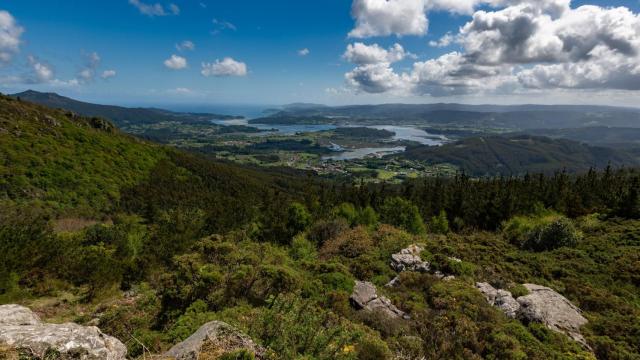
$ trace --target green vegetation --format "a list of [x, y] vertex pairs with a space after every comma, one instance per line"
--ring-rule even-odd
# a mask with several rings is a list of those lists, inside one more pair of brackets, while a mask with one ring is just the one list
[[551, 174], [559, 170], [565, 170], [569, 172], [585, 172], [592, 168], [602, 169], [610, 165], [615, 167], [636, 166], [640, 163], [633, 154], [620, 150], [598, 147], [592, 147], [576, 142], [562, 139], [554, 140], [547, 138], [524, 135], [520, 136], [501, 136], [473, 137], [439, 147], [417, 146], [408, 148], [406, 152], [398, 156], [413, 160], [419, 160], [431, 164], [452, 164], [469, 174], [475, 176], [514, 175], [523, 175], [527, 173], [542, 173]]
[[[2, 170], [0, 180], [0, 303], [21, 302], [54, 321], [97, 322], [101, 330], [124, 341], [132, 358], [145, 358], [145, 348], [158, 355], [209, 321], [218, 320], [234, 325], [282, 359], [594, 359], [640, 359], [640, 198], [638, 170], [590, 171], [582, 175], [554, 174], [507, 178], [474, 179], [461, 175], [451, 178], [416, 178], [397, 184], [321, 180], [293, 170], [251, 168], [150, 144], [122, 134], [100, 119], [81, 118], [4, 97], [0, 98]], [[590, 322], [581, 330], [594, 353], [543, 325], [510, 319], [486, 302], [473, 283], [484, 280], [521, 296], [527, 291], [517, 284], [534, 283], [552, 287], [581, 308]], [[376, 312], [358, 311], [348, 301], [356, 280], [370, 281], [411, 319], [394, 319]], [[389, 267], [390, 256], [411, 244], [425, 244], [424, 256], [435, 269], [457, 277], [446, 282], [431, 274], [402, 272], [396, 287], [383, 286], [399, 275]], [[67, 227], [54, 226], [71, 215], [85, 219]], [[222, 358], [250, 359], [252, 354], [237, 351]]]
[[121, 133], [106, 121], [96, 118], [82, 118], [67, 112], [55, 111], [2, 96], [0, 100], [0, 200], [4, 203], [27, 203], [64, 212], [75, 212], [84, 216], [94, 216], [112, 210], [120, 198], [120, 189], [140, 182], [160, 160], [166, 157], [164, 149]]

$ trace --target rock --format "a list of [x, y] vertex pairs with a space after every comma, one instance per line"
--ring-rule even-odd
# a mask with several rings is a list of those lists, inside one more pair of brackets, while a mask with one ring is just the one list
[[57, 351], [62, 357], [77, 358], [85, 360], [120, 360], [126, 358], [126, 347], [118, 340], [102, 333], [97, 327], [83, 326], [74, 323], [58, 324], [52, 324], [42, 323], [38, 317], [26, 307], [15, 305], [2, 305], [0, 309], [0, 344], [16, 349], [28, 349], [34, 356], [43, 357], [50, 350]]
[[39, 317], [29, 309], [19, 305], [11, 304], [9, 305], [4, 305], [0, 306], [0, 327], [4, 326], [13, 325], [36, 325], [42, 323]]
[[427, 272], [430, 270], [430, 266], [429, 262], [423, 261], [420, 256], [420, 255], [424, 248], [418, 245], [412, 245], [407, 248], [403, 249], [399, 252], [391, 256], [392, 259], [390, 264], [393, 269], [398, 272], [407, 271]]
[[[195, 360], [201, 358], [214, 358], [228, 352], [245, 349], [254, 353], [256, 359], [266, 359], [266, 349], [256, 344], [250, 337], [236, 329], [230, 325], [219, 321], [212, 321], [204, 325], [188, 338], [182, 342], [177, 344], [164, 354], [164, 359], [187, 360]], [[203, 357], [204, 352], [207, 356]]]
[[380, 312], [392, 318], [398, 318], [409, 319], [409, 316], [391, 303], [390, 299], [383, 296], [378, 296], [376, 286], [369, 282], [356, 281], [352, 294], [350, 298], [351, 301], [357, 309], [361, 309], [367, 311], [371, 311]]
[[520, 306], [518, 317], [526, 321], [532, 321], [542, 323], [550, 329], [567, 335], [584, 346], [588, 348], [586, 341], [580, 332], [580, 327], [586, 324], [588, 320], [582, 316], [581, 311], [568, 300], [564, 297], [548, 287], [532, 284], [524, 284], [530, 293], [517, 299]]
[[400, 280], [399, 276], [397, 276], [395, 277], [384, 286], [387, 287], [393, 287], [397, 286], [400, 282]]
[[368, 303], [377, 298], [377, 291], [376, 286], [369, 282], [356, 281], [353, 291], [350, 297], [350, 299], [355, 306], [359, 309], [365, 308]]
[[512, 294], [508, 291], [500, 289], [496, 289], [488, 283], [476, 283], [476, 286], [479, 290], [485, 297], [487, 299], [488, 303], [499, 308], [505, 315], [511, 318], [516, 318], [521, 305], [513, 298]]

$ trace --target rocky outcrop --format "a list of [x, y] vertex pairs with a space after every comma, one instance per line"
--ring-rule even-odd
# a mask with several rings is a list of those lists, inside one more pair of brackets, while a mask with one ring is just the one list
[[476, 283], [476, 286], [479, 290], [485, 297], [487, 299], [488, 303], [499, 308], [505, 315], [511, 318], [516, 318], [518, 311], [520, 308], [520, 304], [513, 298], [512, 294], [508, 291], [500, 289], [496, 289], [488, 283]]
[[401, 319], [409, 319], [408, 315], [393, 305], [389, 299], [383, 296], [378, 296], [376, 286], [369, 282], [356, 281], [356, 283], [350, 299], [353, 305], [358, 309], [383, 313], [391, 318]]
[[29, 309], [19, 305], [11, 304], [9, 305], [4, 305], [0, 306], [0, 327], [15, 325], [13, 326], [28, 325], [37, 325], [41, 323], [41, 321], [39, 317]]
[[563, 333], [567, 335], [576, 341], [588, 347], [584, 338], [580, 332], [580, 327], [586, 324], [588, 320], [582, 316], [581, 311], [567, 299], [550, 288], [533, 284], [523, 284], [531, 292], [527, 295], [517, 298], [520, 308], [517, 316], [526, 321], [532, 321], [542, 323], [552, 330]]
[[41, 322], [38, 316], [26, 307], [15, 305], [1, 305], [0, 310], [0, 344], [11, 348], [28, 350], [32, 354], [38, 357], [43, 357], [49, 351], [54, 351], [60, 354], [60, 358], [68, 358], [88, 360], [120, 360], [126, 358], [126, 347], [118, 340], [102, 333], [97, 327], [83, 326], [74, 323], [56, 324], [49, 324]]
[[420, 256], [420, 255], [424, 248], [418, 245], [412, 245], [407, 248], [403, 249], [399, 252], [391, 255], [391, 262], [390, 264], [393, 269], [398, 272], [407, 271], [428, 272], [430, 270], [430, 266], [429, 262], [423, 261]]
[[477, 283], [476, 286], [485, 297], [490, 304], [496, 306], [508, 316], [512, 318], [517, 318], [525, 322], [536, 322], [544, 324], [547, 328], [567, 335], [584, 346], [589, 348], [584, 338], [580, 332], [580, 327], [586, 324], [588, 320], [582, 316], [581, 311], [567, 299], [550, 288], [533, 284], [524, 284], [525, 288], [529, 291], [528, 295], [522, 296], [515, 299], [509, 291], [497, 289], [487, 283]]
[[188, 360], [194, 360], [202, 358], [216, 358], [221, 355], [230, 352], [238, 350], [246, 350], [253, 353], [256, 359], [266, 359], [266, 349], [256, 344], [250, 337], [231, 326], [223, 322], [217, 321], [212, 321], [204, 325], [188, 338], [182, 342], [177, 344], [164, 354], [163, 359]]

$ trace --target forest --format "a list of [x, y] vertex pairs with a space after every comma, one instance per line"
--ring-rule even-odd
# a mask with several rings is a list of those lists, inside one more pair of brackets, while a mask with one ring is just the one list
[[[461, 173], [451, 178], [418, 178], [396, 184], [320, 179], [307, 172], [280, 168], [267, 169], [243, 166], [147, 142], [125, 134], [103, 119], [82, 117], [2, 96], [0, 105], [0, 304], [20, 303], [36, 310], [49, 320], [93, 324], [125, 343], [131, 359], [161, 353], [188, 337], [207, 321], [220, 320], [235, 326], [267, 349], [272, 359], [640, 359], [640, 170], [607, 168], [578, 174], [562, 172], [505, 177], [474, 178]], [[474, 285], [479, 280], [522, 295], [522, 282], [551, 286], [580, 308], [589, 322], [581, 329], [589, 348], [536, 322], [525, 323], [508, 317], [487, 302]], [[411, 318], [397, 319], [355, 309], [348, 299], [357, 281], [369, 281]], [[385, 287], [397, 274], [389, 265], [390, 256], [412, 244], [424, 244], [422, 258], [439, 271], [456, 277], [447, 282], [431, 273], [402, 272], [397, 286]]]

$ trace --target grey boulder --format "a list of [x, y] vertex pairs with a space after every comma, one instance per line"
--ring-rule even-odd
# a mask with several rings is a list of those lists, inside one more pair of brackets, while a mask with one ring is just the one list
[[208, 344], [214, 348], [221, 356], [224, 353], [243, 349], [254, 353], [256, 359], [264, 359], [266, 355], [266, 349], [256, 344], [250, 337], [228, 324], [218, 321], [212, 321], [204, 325], [188, 338], [182, 342], [177, 344], [164, 354], [163, 359], [190, 360], [195, 360], [200, 358], [204, 347]]
[[369, 282], [356, 281], [350, 300], [356, 308], [362, 310], [382, 313], [391, 318], [398, 319], [409, 319], [409, 316], [391, 303], [391, 300], [383, 296], [378, 296], [376, 286]]
[[19, 305], [1, 305], [0, 310], [0, 344], [16, 349], [26, 349], [36, 356], [43, 357], [50, 350], [60, 353], [61, 357], [86, 360], [118, 360], [125, 359], [127, 350], [124, 344], [112, 337], [104, 334], [96, 327], [78, 325], [73, 323], [57, 324], [42, 323], [36, 314], [27, 308]]
[[520, 308], [520, 304], [513, 298], [512, 294], [508, 291], [500, 289], [496, 289], [488, 283], [476, 283], [476, 287], [484, 296], [489, 304], [495, 306], [501, 310], [505, 315], [511, 318], [516, 318], [518, 311]]
[[398, 272], [406, 271], [427, 272], [430, 270], [430, 266], [429, 262], [423, 261], [420, 255], [424, 248], [418, 245], [412, 245], [392, 255], [390, 264], [393, 269]]
[[525, 321], [530, 321], [542, 323], [550, 329], [567, 335], [576, 341], [587, 347], [589, 347], [580, 332], [580, 327], [587, 324], [588, 320], [582, 316], [581, 310], [564, 297], [548, 287], [532, 284], [524, 284], [530, 293], [517, 299], [520, 306], [518, 316]]

